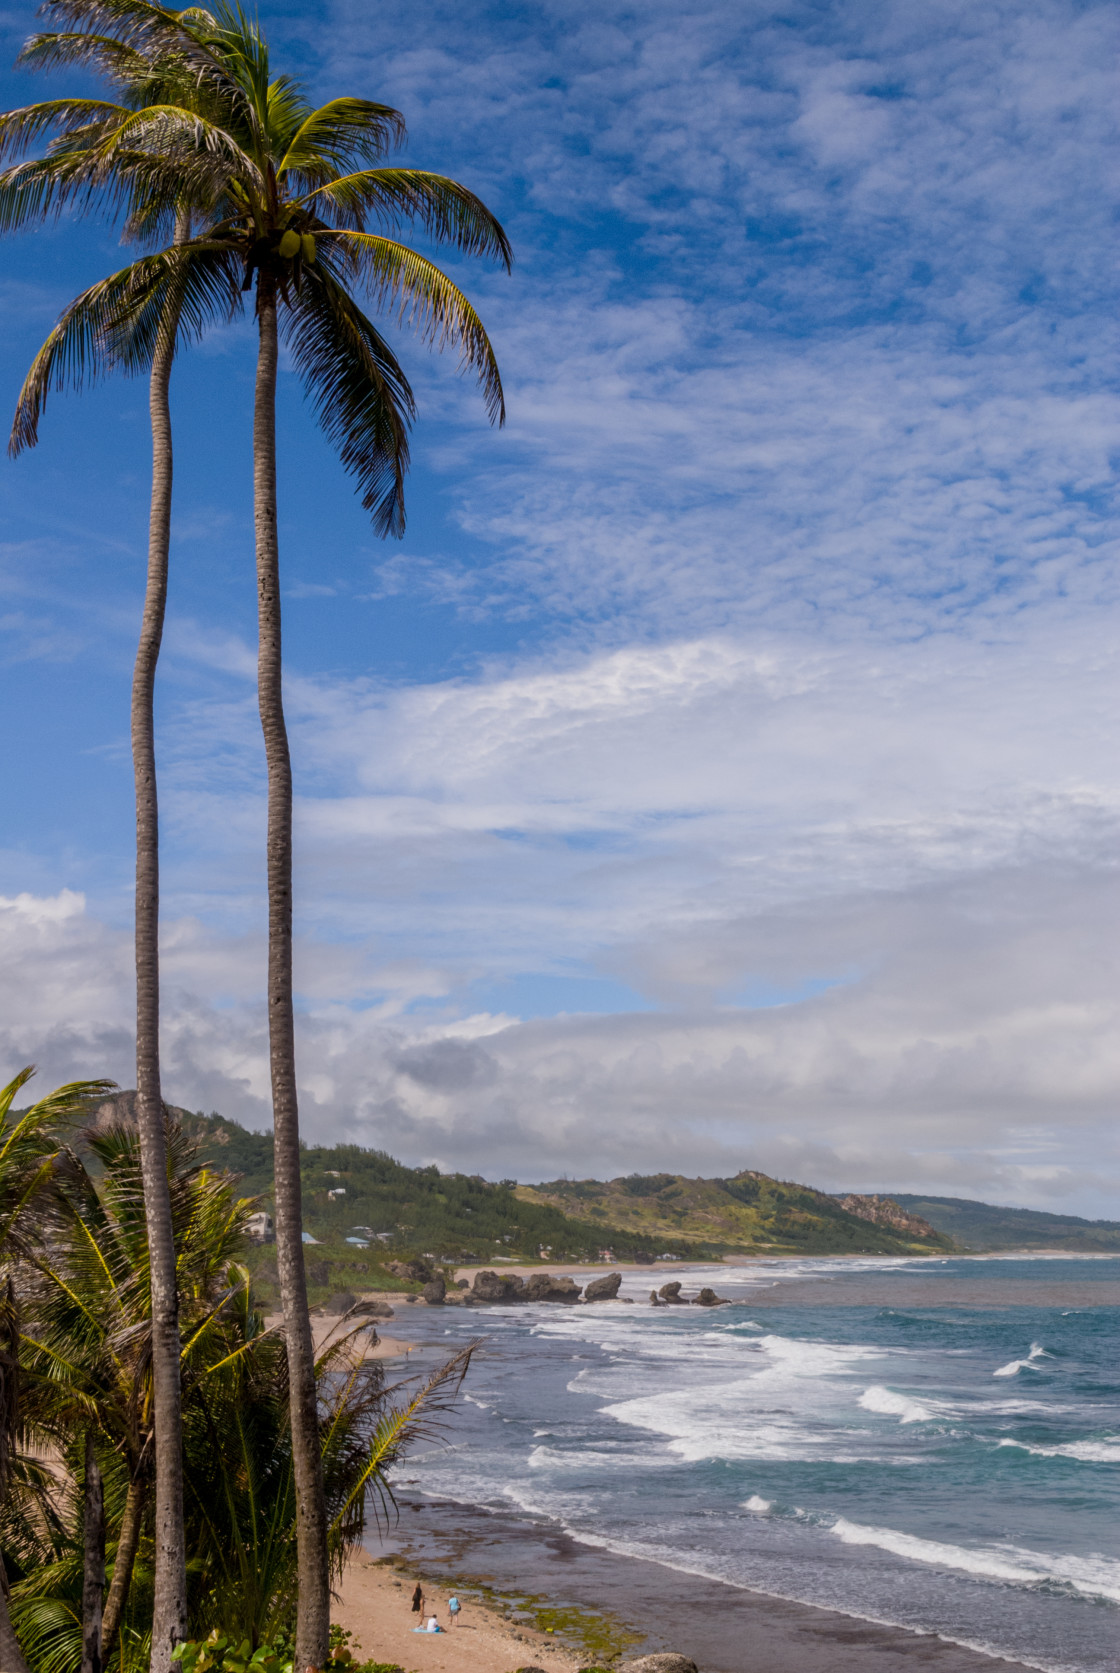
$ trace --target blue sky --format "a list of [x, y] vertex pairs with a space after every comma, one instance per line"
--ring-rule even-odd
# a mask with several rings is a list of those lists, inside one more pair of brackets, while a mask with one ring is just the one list
[[[826, 4], [463, 6], [416, 3], [266, 6], [275, 57], [323, 97], [350, 90], [398, 104], [410, 124], [409, 160], [457, 175], [503, 218], [518, 254], [514, 275], [456, 266], [490, 327], [506, 382], [510, 423], [497, 434], [451, 362], [401, 342], [420, 400], [405, 540], [378, 542], [290, 377], [281, 386], [282, 531], [291, 716], [299, 786], [301, 1058], [306, 1129], [503, 1175], [759, 1166], [830, 1187], [934, 1189], [1111, 1212], [1120, 1067], [1115, 994], [1116, 676], [1114, 31], [1109, 8], [1077, 4]], [[37, 453], [0, 468], [8, 816], [0, 860], [4, 1055], [61, 1074], [110, 1072], [129, 1085], [130, 774], [126, 708], [145, 544], [148, 446], [144, 387], [125, 382], [51, 400]], [[170, 620], [159, 695], [165, 847], [168, 1096], [264, 1125], [262, 781], [254, 702], [250, 455], [252, 328], [245, 323], [186, 355], [175, 372], [176, 516]], [[30, 357], [69, 295], [121, 261], [113, 228], [65, 223], [3, 248], [3, 385], [13, 398]], [[10, 106], [65, 85], [12, 73], [3, 91]], [[17, 5], [1, 15], [10, 61], [34, 18]]]

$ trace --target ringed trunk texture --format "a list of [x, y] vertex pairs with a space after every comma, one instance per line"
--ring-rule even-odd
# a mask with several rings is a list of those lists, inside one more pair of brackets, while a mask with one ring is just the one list
[[82, 1612], [82, 1646], [81, 1673], [101, 1673], [102, 1659], [102, 1611], [105, 1582], [105, 1523], [103, 1481], [92, 1437], [88, 1433], [85, 1442], [84, 1497], [84, 1558]]
[[154, 1585], [151, 1673], [171, 1673], [171, 1651], [186, 1633], [187, 1614], [181, 1423], [180, 1352], [176, 1263], [160, 1074], [159, 1033], [159, 839], [154, 733], [154, 682], [165, 616], [173, 468], [169, 392], [177, 322], [170, 310], [161, 327], [151, 371], [150, 394], [153, 463], [147, 583], [132, 692], [131, 727], [136, 799], [135, 955], [137, 986], [137, 1041], [136, 1104], [150, 1260], [152, 1300], [152, 1361], [156, 1487]]
[[101, 1651], [103, 1659], [107, 1659], [112, 1648], [126, 1604], [142, 1527], [146, 1496], [143, 1482], [133, 1479], [128, 1488], [119, 1531], [112, 1577], [101, 1623]]
[[282, 699], [282, 660], [275, 447], [275, 398], [278, 346], [276, 292], [263, 272], [258, 287], [259, 351], [254, 410], [254, 488], [259, 622], [258, 695], [268, 774], [267, 857], [269, 927], [268, 996], [271, 1082], [274, 1114], [276, 1243], [278, 1273], [284, 1314], [290, 1389], [290, 1416], [297, 1509], [298, 1594], [295, 1673], [321, 1668], [327, 1660], [330, 1618], [329, 1562], [312, 1334], [308, 1309], [302, 1237], [301, 1186], [292, 986], [292, 776]]

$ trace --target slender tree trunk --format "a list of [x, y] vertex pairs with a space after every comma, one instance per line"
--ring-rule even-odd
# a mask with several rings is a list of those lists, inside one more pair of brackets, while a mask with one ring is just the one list
[[84, 1560], [82, 1610], [82, 1646], [81, 1673], [101, 1673], [102, 1657], [102, 1612], [105, 1583], [105, 1523], [103, 1482], [92, 1435], [87, 1433], [85, 1441], [84, 1496]]
[[165, 616], [173, 468], [169, 392], [178, 310], [169, 308], [160, 330], [149, 384], [153, 458], [147, 585], [133, 682], [131, 721], [136, 803], [135, 955], [137, 987], [137, 1085], [136, 1104], [150, 1260], [152, 1301], [152, 1360], [156, 1484], [154, 1590], [151, 1673], [171, 1673], [171, 1651], [186, 1632], [186, 1580], [183, 1500], [180, 1365], [176, 1261], [161, 1087], [159, 1041], [159, 872], [158, 815], [154, 735], [154, 682]]
[[144, 1485], [140, 1480], [132, 1480], [128, 1488], [120, 1526], [112, 1576], [101, 1622], [101, 1649], [103, 1658], [107, 1658], [112, 1648], [126, 1604], [142, 1527], [146, 1496]]
[[254, 410], [254, 484], [259, 623], [258, 694], [268, 773], [267, 868], [269, 912], [268, 997], [271, 1078], [274, 1114], [276, 1241], [278, 1273], [284, 1313], [290, 1388], [290, 1413], [297, 1506], [298, 1596], [295, 1673], [322, 1667], [328, 1654], [330, 1602], [327, 1533], [311, 1324], [308, 1310], [302, 1238], [300, 1155], [295, 1062], [292, 984], [292, 776], [282, 700], [282, 661], [275, 447], [275, 397], [278, 348], [276, 294], [268, 276], [262, 272], [258, 287], [259, 351]]
[[2, 1560], [0, 1558], [0, 1673], [31, 1673], [11, 1622], [9, 1607], [9, 1584]]

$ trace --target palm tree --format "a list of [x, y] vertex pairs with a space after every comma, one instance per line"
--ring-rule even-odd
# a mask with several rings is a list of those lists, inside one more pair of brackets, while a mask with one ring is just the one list
[[[186, 1627], [186, 1578], [182, 1496], [180, 1345], [163, 1120], [159, 1030], [159, 837], [154, 725], [154, 686], [166, 609], [173, 469], [169, 389], [183, 300], [173, 285], [167, 289], [156, 325], [149, 380], [152, 469], [146, 585], [132, 687], [130, 718], [136, 817], [135, 948], [136, 1000], [136, 1119], [141, 1139], [153, 1274], [157, 1556], [155, 1643], [171, 1649]], [[151, 222], [154, 204], [129, 176], [126, 158], [104, 156], [106, 136], [123, 116], [171, 97], [188, 104], [198, 85], [165, 18], [142, 0], [113, 7], [113, 20], [134, 37], [126, 40], [87, 31], [52, 32], [31, 37], [18, 60], [27, 67], [47, 70], [75, 64], [103, 72], [123, 102], [54, 101], [0, 118], [0, 149], [16, 149], [51, 125], [60, 129], [46, 157], [9, 169], [0, 179], [0, 230], [24, 226], [76, 199], [98, 197], [111, 209], [130, 196], [130, 208]], [[178, 239], [189, 232], [191, 205], [182, 184], [166, 182], [159, 207], [174, 214]], [[62, 9], [70, 18], [101, 20], [106, 9], [99, 1], [68, 0]], [[14, 431], [9, 451], [14, 455], [36, 440], [37, 426]]]
[[[12, 1111], [15, 1095], [35, 1073], [33, 1067], [25, 1067], [0, 1092], [0, 1503], [4, 1499], [12, 1474], [12, 1450], [20, 1428], [19, 1367], [20, 1308], [14, 1277], [15, 1264], [30, 1257], [41, 1242], [44, 1225], [42, 1209], [44, 1195], [55, 1185], [60, 1127], [84, 1111], [87, 1100], [111, 1089], [110, 1081], [71, 1082], [21, 1112]], [[0, 1667], [7, 1673], [29, 1673], [13, 1628], [7, 1602], [7, 1584], [0, 1561]]]
[[[159, 223], [170, 182], [211, 208], [198, 231], [94, 287], [72, 305], [36, 361], [21, 394], [13, 434], [33, 437], [48, 389], [80, 373], [97, 354], [125, 367], [151, 366], [169, 294], [180, 297], [180, 329], [233, 313], [242, 294], [255, 290], [259, 340], [254, 425], [254, 476], [259, 622], [259, 701], [268, 773], [269, 1027], [275, 1138], [276, 1253], [285, 1315], [300, 1557], [297, 1656], [301, 1667], [322, 1665], [330, 1630], [327, 1525], [318, 1437], [314, 1360], [303, 1261], [292, 976], [292, 777], [283, 706], [275, 447], [275, 388], [281, 327], [324, 429], [358, 482], [378, 533], [401, 534], [413, 396], [400, 363], [352, 294], [359, 285], [429, 342], [458, 348], [463, 366], [477, 374], [492, 421], [505, 418], [500, 378], [488, 336], [468, 299], [430, 259], [388, 235], [406, 221], [417, 222], [432, 239], [511, 265], [506, 234], [478, 198], [447, 176], [383, 165], [405, 130], [399, 112], [367, 100], [341, 98], [315, 109], [290, 77], [271, 78], [266, 42], [237, 10], [189, 13], [195, 46], [183, 52], [197, 71], [200, 95], [193, 108], [167, 100], [98, 129], [102, 168], [119, 158], [135, 190], [149, 194], [151, 217], [134, 216], [139, 231]], [[65, 136], [72, 145], [103, 116], [74, 100]], [[136, 0], [95, 0], [103, 18]], [[389, 231], [368, 232], [371, 217]]]

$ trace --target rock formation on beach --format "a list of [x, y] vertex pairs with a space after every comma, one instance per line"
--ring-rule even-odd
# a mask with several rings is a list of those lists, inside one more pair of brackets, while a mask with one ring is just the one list
[[665, 1305], [688, 1305], [688, 1301], [681, 1293], [682, 1285], [680, 1281], [674, 1280], [662, 1285], [658, 1293], [660, 1298]]
[[584, 1302], [591, 1302], [616, 1299], [621, 1285], [622, 1277], [621, 1273], [615, 1272], [593, 1280], [586, 1285], [583, 1296]]

